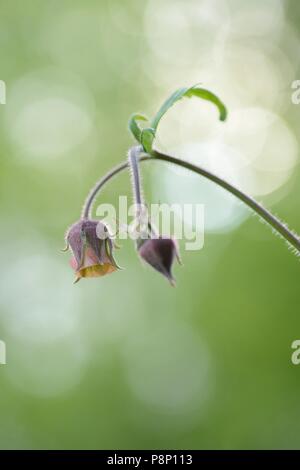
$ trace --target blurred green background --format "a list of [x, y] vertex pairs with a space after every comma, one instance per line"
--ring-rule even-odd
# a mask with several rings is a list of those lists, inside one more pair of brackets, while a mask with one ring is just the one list
[[[102, 174], [125, 157], [132, 140], [126, 128], [130, 114], [138, 110], [151, 116], [174, 89], [199, 82], [220, 96], [229, 108], [228, 122], [220, 123], [212, 104], [189, 99], [176, 105], [162, 122], [156, 147], [202, 164], [223, 175], [269, 207], [299, 233], [299, 127], [300, 107], [291, 103], [291, 83], [300, 77], [300, 3], [295, 0], [206, 0], [26, 1], [13, 1], [1, 3], [0, 36], [0, 77], [7, 85], [7, 105], [0, 105], [1, 169], [1, 226], [0, 339], [7, 343], [7, 365], [0, 365], [0, 447], [5, 448], [101, 448], [179, 448], [183, 449], [300, 448], [300, 368], [291, 363], [291, 341], [300, 338], [299, 285], [299, 261], [280, 238], [230, 196], [203, 179], [157, 162], [143, 166], [143, 177], [148, 201], [205, 203], [205, 242], [203, 250], [192, 252], [181, 248], [184, 267], [176, 267], [177, 288], [173, 290], [159, 274], [140, 264], [131, 241], [123, 242], [116, 258], [126, 269], [101, 279], [83, 280], [75, 286], [68, 254], [60, 253], [66, 228], [77, 219], [88, 190]], [[122, 174], [109, 184], [97, 201], [117, 204], [119, 194], [131, 196], [128, 174]]]

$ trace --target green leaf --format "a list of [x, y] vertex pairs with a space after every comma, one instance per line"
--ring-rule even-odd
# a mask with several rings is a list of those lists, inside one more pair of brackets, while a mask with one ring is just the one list
[[178, 101], [185, 97], [189, 98], [195, 96], [211, 102], [216, 105], [219, 111], [219, 120], [224, 121], [227, 115], [227, 111], [225, 106], [217, 96], [211, 92], [205, 89], [194, 86], [190, 87], [181, 88], [175, 91], [163, 104], [155, 116], [151, 123], [151, 127], [156, 131], [159, 123], [161, 119], [168, 110]]
[[208, 90], [202, 88], [198, 88], [194, 87], [187, 91], [186, 96], [189, 97], [195, 96], [211, 102], [211, 103], [215, 104], [219, 111], [219, 118], [221, 121], [225, 121], [227, 116], [227, 110], [225, 106], [221, 100], [213, 93]]
[[148, 118], [141, 114], [135, 114], [131, 116], [128, 126], [130, 131], [138, 142], [141, 143], [142, 131], [142, 130], [138, 124], [138, 121], [148, 121]]
[[130, 118], [129, 125], [129, 129], [137, 141], [142, 145], [146, 153], [151, 153], [153, 144], [158, 126], [161, 119], [168, 110], [178, 101], [185, 97], [189, 98], [194, 96], [211, 102], [218, 108], [220, 121], [225, 121], [227, 115], [227, 111], [225, 106], [217, 96], [211, 92], [205, 89], [194, 86], [192, 87], [187, 87], [178, 89], [166, 100], [157, 113], [151, 123], [151, 126], [143, 129], [139, 126], [139, 121], [148, 121], [147, 117], [141, 114], [135, 114]]
[[146, 128], [142, 130], [141, 137], [141, 143], [143, 147], [143, 148], [146, 152], [147, 153], [151, 153], [154, 139], [155, 137], [155, 130], [152, 128]]

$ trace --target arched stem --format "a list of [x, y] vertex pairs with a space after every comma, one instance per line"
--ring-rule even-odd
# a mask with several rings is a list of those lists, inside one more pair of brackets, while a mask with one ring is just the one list
[[[147, 155], [142, 155], [138, 158], [140, 162], [147, 161], [153, 161], [158, 160], [177, 165], [203, 176], [232, 194], [242, 201], [264, 220], [293, 247], [300, 253], [300, 237], [292, 232], [283, 222], [251, 197], [246, 194], [228, 182], [207, 170], [199, 166], [163, 153], [153, 150], [150, 157]], [[97, 194], [107, 181], [128, 167], [128, 163], [126, 162], [117, 166], [103, 177], [95, 186], [89, 195], [83, 208], [82, 217], [85, 218], [89, 217], [93, 201]]]
[[87, 197], [82, 210], [81, 218], [84, 219], [91, 217], [92, 208], [95, 198], [96, 197], [98, 193], [106, 183], [107, 182], [116, 175], [122, 171], [127, 168], [128, 164], [127, 162], [120, 164], [112, 169], [103, 177], [99, 180], [91, 190]]
[[157, 151], [153, 151], [152, 156], [156, 159], [161, 160], [178, 165], [191, 171], [199, 174], [207, 178], [223, 188], [238, 198], [254, 211], [272, 227], [277, 232], [299, 252], [300, 252], [300, 237], [292, 232], [280, 219], [276, 217], [255, 200], [234, 186], [223, 179], [200, 167], [190, 163], [165, 154], [163, 154]]

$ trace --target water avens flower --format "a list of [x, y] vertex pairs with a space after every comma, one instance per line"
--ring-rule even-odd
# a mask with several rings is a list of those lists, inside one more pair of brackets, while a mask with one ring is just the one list
[[[133, 196], [136, 207], [136, 225], [139, 230], [136, 246], [139, 256], [156, 270], [162, 274], [174, 285], [174, 279], [172, 273], [172, 267], [175, 257], [180, 262], [178, 250], [176, 241], [171, 238], [157, 235], [149, 217], [144, 220], [142, 208], [145, 207], [139, 168], [141, 162], [155, 162], [160, 161], [186, 169], [209, 180], [237, 198], [250, 208], [292, 247], [296, 254], [300, 257], [300, 235], [289, 229], [286, 224], [251, 197], [221, 177], [212, 173], [205, 168], [161, 152], [154, 148], [154, 144], [159, 123], [168, 110], [181, 99], [195, 97], [212, 103], [218, 109], [220, 121], [225, 121], [227, 114], [226, 108], [221, 100], [213, 93], [197, 86], [179, 88], [166, 100], [156, 114], [151, 120], [140, 114], [134, 114], [129, 121], [129, 129], [138, 144], [129, 149], [127, 161], [113, 168], [97, 182], [90, 192], [85, 202], [82, 213], [82, 219], [69, 229], [66, 236], [66, 240], [73, 253], [71, 264], [77, 275], [76, 281], [83, 277], [97, 277], [116, 271], [118, 267], [113, 257], [113, 251], [114, 243], [109, 234], [108, 228], [101, 222], [91, 219], [92, 206], [98, 193], [109, 180], [122, 171], [129, 168], [132, 176]], [[139, 126], [142, 121], [143, 127]]]
[[70, 263], [76, 274], [75, 282], [78, 282], [81, 278], [88, 277], [100, 277], [113, 272], [119, 268], [113, 256], [113, 240], [110, 238], [108, 228], [101, 221], [88, 219], [84, 219], [73, 224], [67, 232], [66, 236], [67, 248], [70, 247], [73, 254]]
[[172, 274], [172, 266], [176, 257], [180, 264], [179, 252], [177, 244], [175, 240], [171, 238], [161, 236], [159, 237], [140, 241], [138, 249], [138, 253], [143, 260], [150, 265], [156, 270], [165, 276], [174, 287], [175, 284], [175, 280]]
[[128, 154], [128, 161], [132, 174], [133, 194], [135, 203], [137, 207], [136, 217], [139, 227], [143, 227], [140, 236], [137, 240], [136, 245], [138, 253], [142, 260], [143, 260], [166, 277], [173, 286], [176, 284], [172, 274], [172, 265], [176, 256], [179, 261], [179, 254], [176, 242], [171, 238], [156, 235], [156, 230], [152, 224], [148, 215], [148, 211], [146, 211], [146, 219], [143, 209], [144, 207], [143, 194], [139, 169], [139, 155], [141, 151], [140, 147], [136, 146], [131, 149]]

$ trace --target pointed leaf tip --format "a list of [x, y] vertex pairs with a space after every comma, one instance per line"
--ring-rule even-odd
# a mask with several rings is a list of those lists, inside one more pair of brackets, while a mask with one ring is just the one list
[[226, 119], [227, 115], [227, 110], [225, 106], [221, 100], [213, 93], [203, 88], [200, 88], [196, 85], [190, 87], [180, 88], [173, 93], [163, 104], [155, 116], [151, 123], [151, 127], [156, 131], [159, 123], [161, 119], [170, 108], [178, 101], [185, 97], [189, 98], [194, 96], [203, 99], [212, 103], [218, 108], [219, 112], [219, 118], [222, 122]]

